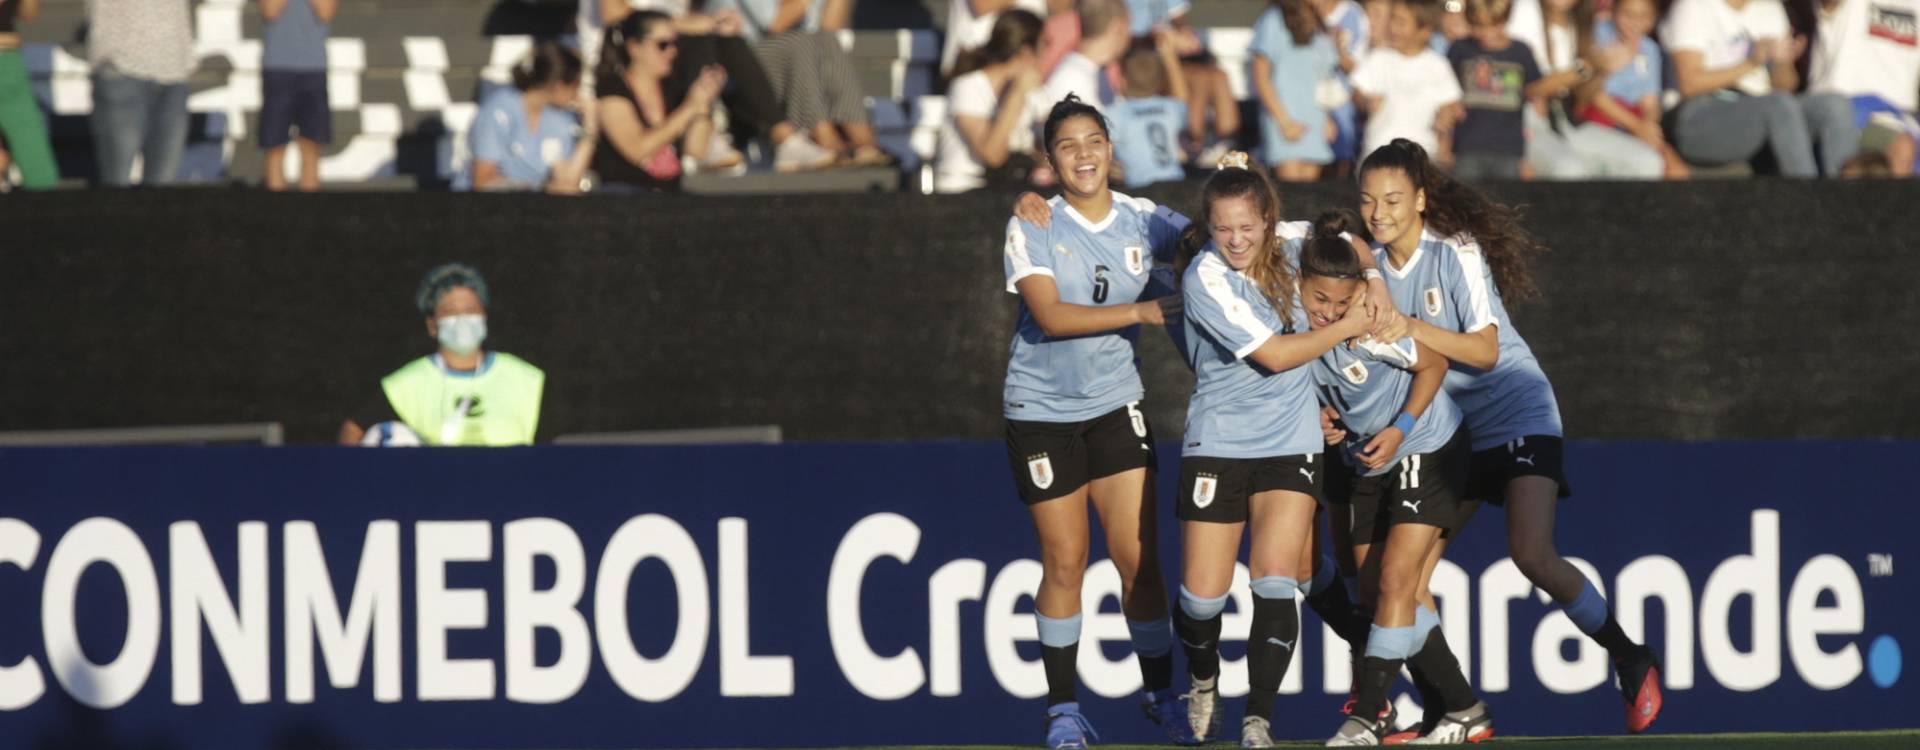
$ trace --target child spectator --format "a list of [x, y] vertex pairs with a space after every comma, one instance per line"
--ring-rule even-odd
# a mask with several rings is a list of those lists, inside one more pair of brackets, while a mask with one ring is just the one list
[[[1794, 63], [1806, 46], [1804, 38], [1795, 39], [1781, 4], [1772, 0], [1676, 0], [1660, 28], [1661, 41], [1673, 57], [1677, 87], [1684, 98], [1674, 116], [1673, 143], [1680, 154], [1693, 164], [1718, 165], [1750, 160], [1764, 149], [1770, 150], [1781, 174], [1797, 178], [1835, 173], [1857, 145], [1851, 101], [1833, 94], [1792, 95], [1800, 81]], [[1817, 159], [1813, 145], [1821, 147]]]
[[1528, 163], [1537, 177], [1557, 179], [1659, 179], [1666, 169], [1659, 149], [1604, 124], [1576, 122], [1571, 116], [1596, 95], [1604, 82], [1595, 76], [1600, 67], [1593, 62], [1593, 0], [1545, 0], [1540, 5], [1541, 25], [1522, 34], [1510, 20], [1508, 33], [1531, 46], [1544, 77], [1535, 93], [1539, 103], [1525, 112]]
[[1526, 148], [1522, 113], [1531, 94], [1538, 94], [1538, 83], [1542, 77], [1531, 49], [1524, 43], [1512, 39], [1505, 28], [1512, 9], [1512, 0], [1467, 0], [1466, 14], [1471, 35], [1451, 45], [1447, 57], [1457, 74], [1463, 94], [1463, 115], [1454, 133], [1455, 177], [1464, 180], [1501, 179], [1513, 180], [1522, 179]]
[[1081, 38], [1074, 51], [1066, 55], [1047, 78], [1043, 96], [1049, 106], [1072, 94], [1104, 113], [1106, 105], [1115, 98], [1104, 73], [1104, 67], [1120, 59], [1131, 43], [1128, 9], [1124, 0], [1078, 0], [1077, 11], [1081, 25]]
[[1388, 46], [1375, 49], [1363, 59], [1352, 75], [1359, 102], [1369, 114], [1363, 151], [1366, 155], [1398, 138], [1407, 138], [1450, 163], [1450, 138], [1443, 137], [1453, 124], [1443, 111], [1461, 100], [1460, 85], [1446, 59], [1428, 47], [1439, 19], [1440, 7], [1437, 0], [1393, 0], [1388, 23]]
[[727, 78], [719, 66], [708, 66], [680, 100], [666, 85], [678, 53], [678, 36], [671, 18], [655, 11], [638, 11], [607, 27], [596, 78], [599, 135], [591, 163], [603, 190], [611, 192], [678, 192], [683, 170], [675, 145], [684, 141], [687, 154], [699, 162], [712, 141], [710, 110]]
[[1333, 160], [1331, 144], [1336, 131], [1327, 113], [1316, 98], [1321, 85], [1336, 76], [1340, 55], [1326, 33], [1311, 0], [1274, 0], [1256, 22], [1251, 47], [1251, 81], [1260, 105], [1262, 142], [1265, 159], [1281, 181], [1297, 182], [1318, 180], [1321, 169]]
[[594, 148], [591, 139], [581, 148], [581, 123], [572, 110], [576, 104], [582, 70], [579, 56], [555, 41], [542, 41], [512, 70], [513, 88], [495, 92], [483, 103], [468, 133], [471, 162], [461, 182], [469, 189], [492, 191], [545, 191], [558, 194], [577, 193]]
[[1185, 176], [1179, 134], [1187, 118], [1186, 85], [1174, 43], [1164, 31], [1160, 33], [1155, 50], [1136, 49], [1125, 57], [1122, 65], [1124, 74], [1123, 95], [1109, 107], [1108, 114], [1115, 151], [1127, 187], [1138, 187], [1157, 182], [1182, 180]]
[[1855, 128], [1866, 129], [1870, 124], [1885, 132], [1888, 142], [1876, 145], [1884, 150], [1894, 175], [1907, 176], [1913, 172], [1916, 136], [1920, 136], [1920, 123], [1915, 123], [1916, 92], [1920, 90], [1920, 29], [1915, 25], [1920, 16], [1920, 0], [1821, 0], [1817, 5], [1819, 29], [1812, 47], [1808, 92], [1848, 96], [1853, 106]]
[[22, 186], [31, 189], [47, 189], [55, 187], [60, 176], [20, 50], [21, 42], [17, 29], [19, 23], [30, 22], [37, 17], [41, 0], [0, 0], [0, 191], [8, 185], [9, 157], [6, 150], [10, 146], [18, 155], [16, 162], [20, 168]]
[[1331, 147], [1335, 172], [1344, 175], [1358, 155], [1359, 136], [1357, 112], [1352, 101], [1353, 91], [1350, 74], [1373, 44], [1372, 26], [1366, 10], [1354, 0], [1314, 0], [1316, 10], [1320, 13], [1324, 28], [1332, 37], [1339, 56], [1339, 70], [1335, 82], [1337, 88], [1328, 89], [1324, 95], [1325, 103], [1339, 102], [1328, 111], [1338, 129]]
[[1578, 114], [1583, 121], [1582, 128], [1592, 125], [1610, 127], [1633, 135], [1647, 146], [1662, 153], [1667, 179], [1685, 179], [1690, 169], [1667, 141], [1662, 127], [1661, 82], [1664, 65], [1662, 53], [1650, 36], [1658, 20], [1655, 0], [1614, 0], [1610, 20], [1596, 23], [1594, 33], [1595, 58], [1602, 78], [1597, 83], [1599, 90], [1587, 94]]
[[1025, 183], [1027, 172], [1036, 166], [1034, 130], [1044, 109], [1036, 105], [1035, 96], [1042, 86], [1036, 61], [1043, 22], [1036, 16], [1023, 10], [1001, 12], [985, 45], [961, 55], [954, 68], [958, 75], [948, 84], [948, 111], [940, 135], [934, 167], [934, 191], [942, 193], [962, 192], [996, 183]]
[[338, 9], [339, 0], [259, 0], [263, 18], [262, 97], [259, 118], [259, 144], [265, 153], [265, 188], [278, 192], [287, 189], [284, 155], [290, 141], [296, 148], [300, 163], [297, 186], [302, 191], [316, 191], [319, 186], [319, 161], [321, 148], [331, 143], [331, 116], [328, 93], [326, 40], [330, 23]]
[[[1153, 44], [1158, 31], [1170, 34], [1182, 63], [1182, 72], [1187, 84], [1188, 121], [1185, 133], [1195, 155], [1192, 164], [1203, 169], [1215, 169], [1221, 157], [1238, 147], [1240, 120], [1239, 102], [1234, 98], [1230, 79], [1202, 42], [1198, 32], [1187, 19], [1191, 5], [1188, 0], [1127, 0], [1134, 46], [1142, 49]], [[1209, 114], [1212, 122], [1212, 139], [1209, 147]]]
[[1393, 0], [1360, 0], [1371, 35], [1365, 52], [1389, 46], [1388, 36]]

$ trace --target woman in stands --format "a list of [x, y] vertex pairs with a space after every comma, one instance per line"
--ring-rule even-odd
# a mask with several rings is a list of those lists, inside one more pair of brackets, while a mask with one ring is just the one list
[[835, 32], [849, 27], [853, 0], [712, 0], [705, 5], [708, 11], [729, 7], [736, 8], [742, 18], [741, 35], [750, 40], [787, 120], [821, 147], [834, 154], [839, 163], [856, 166], [888, 165], [893, 159], [878, 146], [862, 90], [849, 55], [841, 46]]
[[5, 188], [9, 160], [20, 168], [23, 188], [48, 189], [54, 187], [59, 177], [51, 147], [20, 51], [21, 39], [17, 30], [17, 24], [34, 20], [39, 12], [40, 0], [0, 0], [0, 188]]
[[[1600, 592], [1558, 553], [1553, 540], [1557, 500], [1572, 495], [1562, 470], [1562, 425], [1552, 387], [1504, 308], [1503, 294], [1523, 299], [1537, 295], [1527, 264], [1544, 247], [1519, 225], [1516, 211], [1459, 182], [1434, 165], [1420, 145], [1399, 138], [1367, 156], [1360, 173], [1360, 207], [1375, 241], [1375, 259], [1411, 338], [1452, 361], [1444, 389], [1462, 411], [1472, 438], [1472, 485], [1461, 517], [1451, 530], [1458, 531], [1481, 499], [1506, 508], [1509, 552], [1524, 575], [1555, 600], [1577, 626], [1610, 652], [1626, 704], [1629, 731], [1642, 732], [1657, 716], [1661, 706], [1658, 664], [1650, 650], [1631, 640], [1621, 630]], [[1425, 586], [1439, 558], [1439, 548], [1426, 564], [1419, 589], [1425, 607], [1434, 606]], [[1425, 654], [1444, 664], [1451, 655]], [[1445, 653], [1442, 637], [1429, 643]]]
[[1301, 631], [1295, 600], [1310, 580], [1313, 521], [1325, 470], [1311, 364], [1343, 341], [1364, 335], [1372, 318], [1362, 312], [1311, 332], [1300, 306], [1295, 269], [1300, 227], [1280, 224], [1280, 199], [1265, 175], [1249, 169], [1246, 154], [1234, 152], [1202, 188], [1202, 213], [1207, 228], [1190, 228], [1189, 246], [1210, 237], [1183, 275], [1186, 353], [1198, 379], [1187, 415], [1177, 516], [1182, 522], [1183, 566], [1176, 627], [1189, 661], [1188, 719], [1196, 741], [1212, 740], [1218, 721], [1218, 644], [1221, 621], [1244, 533], [1251, 539], [1253, 618], [1246, 645], [1251, 689], [1239, 737], [1243, 747], [1270, 747], [1273, 704]]
[[1021, 297], [1004, 390], [1008, 460], [1040, 541], [1043, 573], [1035, 599], [1035, 613], [1048, 689], [1046, 744], [1052, 748], [1085, 747], [1095, 736], [1077, 704], [1076, 662], [1081, 620], [1081, 584], [1088, 562], [1088, 504], [1097, 511], [1122, 588], [1121, 603], [1141, 667], [1148, 715], [1179, 739], [1185, 727], [1172, 688], [1172, 635], [1157, 551], [1153, 436], [1140, 404], [1144, 393], [1134, 347], [1140, 325], [1162, 326], [1179, 311], [1179, 297], [1143, 300], [1153, 260], [1170, 256], [1186, 220], [1147, 201], [1114, 193], [1107, 187], [1113, 151], [1104, 119], [1089, 105], [1071, 97], [1054, 106], [1042, 129], [1050, 162], [1062, 177], [1063, 195], [1051, 201], [1052, 225], [1045, 229], [1017, 218], [1010, 221], [1004, 247], [1007, 290]]
[[[1347, 461], [1352, 467], [1353, 534], [1371, 550], [1364, 567], [1379, 594], [1358, 678], [1357, 696], [1343, 725], [1327, 745], [1375, 745], [1392, 722], [1387, 692], [1402, 665], [1437, 632], [1438, 617], [1419, 605], [1423, 565], [1438, 549], [1442, 531], [1456, 520], [1466, 487], [1471, 456], [1458, 409], [1441, 390], [1449, 362], [1431, 348], [1410, 338], [1379, 340], [1362, 337], [1349, 346], [1335, 346], [1318, 357], [1312, 371], [1323, 400], [1357, 436], [1345, 442]], [[1366, 288], [1359, 254], [1343, 235], [1351, 228], [1345, 213], [1323, 215], [1300, 252], [1300, 296], [1311, 329], [1355, 330], [1347, 319], [1365, 314], [1360, 302]], [[1491, 736], [1491, 717], [1475, 699], [1446, 716], [1462, 742]], [[1451, 681], [1464, 685], [1456, 664]]]
[[962, 192], [997, 183], [1024, 184], [1035, 161], [1026, 154], [1034, 150], [1031, 128], [1046, 105], [1037, 103], [1034, 95], [1043, 85], [1037, 66], [1037, 52], [1043, 25], [1037, 16], [1022, 10], [1009, 10], [998, 15], [986, 45], [961, 55], [948, 88], [947, 114], [942, 126], [934, 167], [934, 191], [942, 193]]
[[541, 41], [512, 71], [514, 87], [494, 93], [483, 103], [468, 134], [471, 161], [465, 182], [471, 189], [491, 191], [545, 191], [558, 194], [577, 193], [593, 152], [592, 140], [580, 147], [580, 121], [574, 113], [582, 69], [578, 55], [555, 41]]
[[596, 78], [599, 137], [591, 160], [602, 190], [618, 192], [678, 192], [682, 174], [679, 144], [696, 160], [704, 159], [713, 129], [707, 114], [727, 79], [724, 70], [710, 65], [689, 88], [683, 101], [669, 98], [666, 83], [677, 55], [678, 35], [670, 17], [653, 11], [637, 11], [607, 28]]

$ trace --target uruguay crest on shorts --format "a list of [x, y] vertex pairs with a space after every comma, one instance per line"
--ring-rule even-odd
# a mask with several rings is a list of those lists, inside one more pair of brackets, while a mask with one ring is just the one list
[[1028, 465], [1032, 484], [1038, 489], [1044, 490], [1050, 488], [1055, 476], [1049, 458], [1047, 454], [1042, 454], [1029, 460]]
[[1193, 500], [1196, 508], [1207, 508], [1214, 499], [1218, 480], [1212, 475], [1202, 474], [1196, 477], [1193, 493]]

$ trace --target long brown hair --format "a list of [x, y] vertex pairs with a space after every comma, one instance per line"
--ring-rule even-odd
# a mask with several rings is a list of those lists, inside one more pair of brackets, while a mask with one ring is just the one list
[[1547, 250], [1546, 246], [1530, 234], [1521, 224], [1521, 212], [1516, 208], [1493, 200], [1479, 190], [1455, 179], [1445, 171], [1432, 163], [1421, 145], [1406, 139], [1396, 139], [1367, 155], [1360, 171], [1361, 175], [1377, 169], [1396, 169], [1406, 174], [1415, 190], [1426, 194], [1423, 221], [1442, 237], [1466, 236], [1477, 243], [1491, 270], [1496, 284], [1504, 299], [1511, 301], [1537, 297], [1539, 292], [1532, 279], [1529, 267], [1533, 258]]
[[948, 77], [949, 81], [993, 64], [1004, 62], [1018, 56], [1023, 49], [1038, 49], [1045, 23], [1037, 16], [1027, 11], [1015, 9], [1003, 12], [996, 18], [987, 41], [979, 47], [961, 52], [956, 58], [953, 68]]
[[[1216, 201], [1232, 198], [1246, 198], [1252, 200], [1266, 227], [1250, 265], [1244, 271], [1283, 319], [1289, 319], [1295, 302], [1296, 278], [1276, 231], [1280, 218], [1280, 198], [1273, 184], [1262, 172], [1236, 166], [1224, 166], [1209, 177], [1202, 188], [1200, 212], [1183, 233], [1176, 259], [1176, 269], [1180, 274], [1210, 239], [1211, 210]], [[1232, 156], [1244, 158], [1244, 153]]]
[[642, 10], [633, 12], [619, 21], [609, 25], [604, 33], [600, 57], [595, 76], [601, 80], [617, 79], [623, 76], [631, 62], [631, 55], [625, 46], [628, 41], [642, 40], [655, 24], [671, 23], [671, 17], [659, 12]]

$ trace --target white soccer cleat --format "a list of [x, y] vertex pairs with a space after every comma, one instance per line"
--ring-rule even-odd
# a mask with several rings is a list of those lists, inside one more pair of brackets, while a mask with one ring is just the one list
[[1334, 736], [1327, 741], [1324, 746], [1332, 747], [1347, 746], [1380, 746], [1384, 723], [1377, 720], [1370, 720], [1354, 715], [1349, 715]]
[[1268, 720], [1264, 718], [1255, 716], [1243, 718], [1240, 746], [1244, 748], [1270, 748], [1275, 746], [1270, 734], [1270, 726]]
[[1196, 744], [1210, 741], [1217, 735], [1220, 722], [1218, 707], [1219, 698], [1217, 687], [1218, 675], [1214, 678], [1205, 680], [1192, 679], [1192, 689], [1181, 697], [1187, 704], [1187, 715], [1193, 740]]
[[1407, 743], [1411, 745], [1442, 745], [1478, 743], [1494, 737], [1494, 727], [1490, 712], [1484, 702], [1479, 702], [1469, 709], [1444, 715], [1432, 731]]

